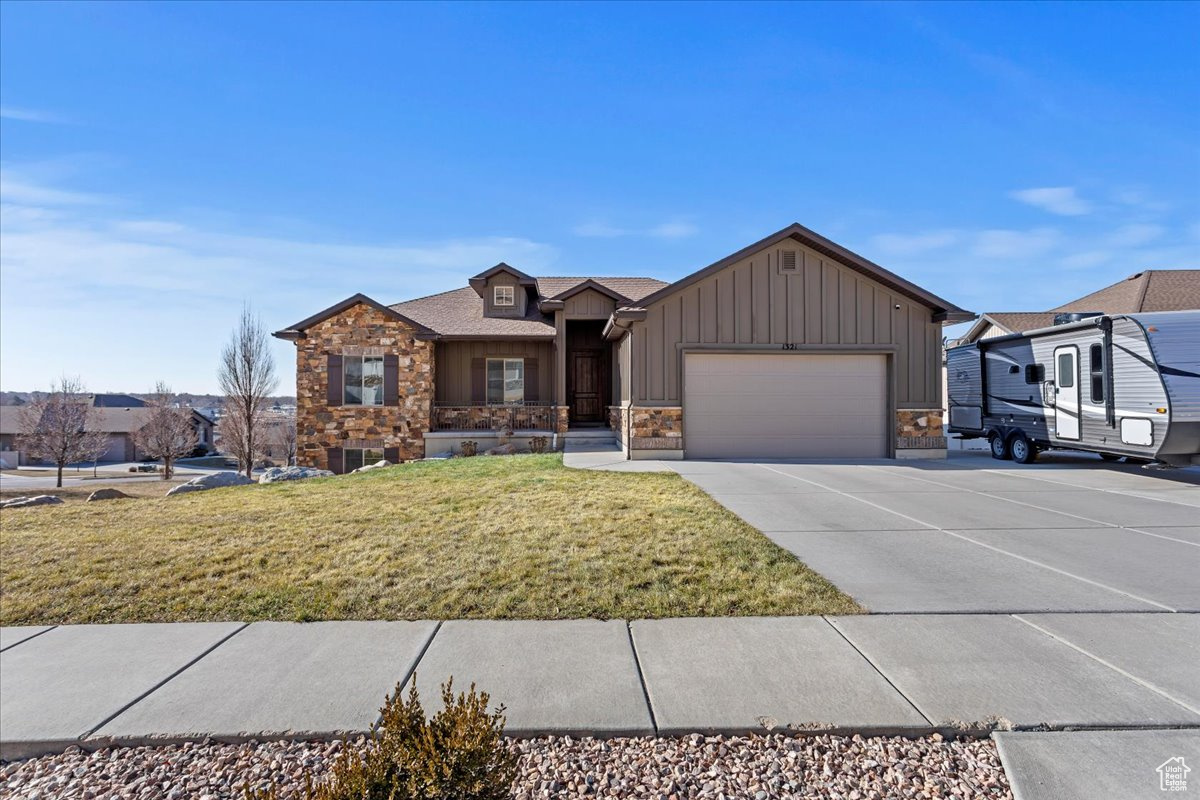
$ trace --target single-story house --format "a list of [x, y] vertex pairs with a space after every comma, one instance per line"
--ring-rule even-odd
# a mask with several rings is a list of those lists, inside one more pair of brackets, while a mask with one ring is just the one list
[[464, 288], [387, 306], [359, 293], [273, 335], [296, 343], [298, 462], [341, 472], [384, 456], [393, 461], [441, 453], [506, 427], [519, 437], [544, 435], [557, 445], [565, 437], [608, 429], [628, 458], [843, 457], [944, 456], [940, 363], [942, 324], [973, 319], [974, 315], [796, 223], [673, 283], [642, 277], [534, 277], [503, 262], [471, 278]]
[[[134, 433], [142, 427], [150, 417], [152, 410], [144, 401], [129, 395], [95, 394], [86, 401], [94, 407], [90, 415], [92, 428], [108, 433], [108, 447], [97, 461], [102, 462], [114, 462], [135, 461], [141, 458], [134, 441]], [[28, 463], [23, 455], [16, 455], [21, 413], [19, 406], [5, 406], [0, 414], [0, 451], [12, 454], [5, 457], [5, 461]], [[191, 413], [199, 445], [213, 450], [213, 424], [211, 420], [193, 409]]]

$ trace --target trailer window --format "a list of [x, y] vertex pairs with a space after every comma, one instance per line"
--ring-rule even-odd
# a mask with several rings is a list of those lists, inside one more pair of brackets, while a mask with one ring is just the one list
[[1028, 384], [1036, 384], [1044, 382], [1045, 370], [1044, 365], [1036, 364], [1025, 365], [1025, 382]]
[[1057, 367], [1057, 374], [1056, 379], [1059, 386], [1065, 388], [1073, 387], [1075, 383], [1074, 364], [1074, 360], [1071, 353], [1065, 352], [1058, 356]]
[[1101, 344], [1092, 344], [1089, 351], [1089, 370], [1091, 381], [1091, 400], [1096, 403], [1104, 402], [1104, 387], [1103, 350]]

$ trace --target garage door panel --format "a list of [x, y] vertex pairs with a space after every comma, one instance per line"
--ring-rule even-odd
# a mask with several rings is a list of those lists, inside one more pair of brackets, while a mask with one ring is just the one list
[[688, 354], [685, 358], [684, 436], [686, 456], [693, 458], [763, 458], [882, 457], [888, 453], [890, 421], [887, 416], [886, 359], [882, 355], [747, 354]]

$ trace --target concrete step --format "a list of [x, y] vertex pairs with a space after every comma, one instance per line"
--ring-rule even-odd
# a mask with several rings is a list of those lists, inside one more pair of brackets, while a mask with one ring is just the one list
[[562, 436], [568, 441], [608, 441], [615, 442], [615, 434], [611, 429], [605, 428], [597, 428], [593, 429], [580, 429], [570, 430]]

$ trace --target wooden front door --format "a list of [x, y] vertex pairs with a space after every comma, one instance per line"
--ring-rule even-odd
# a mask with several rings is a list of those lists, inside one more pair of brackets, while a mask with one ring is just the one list
[[589, 351], [572, 351], [569, 368], [567, 389], [569, 410], [569, 421], [574, 422], [601, 422], [603, 418], [603, 392], [604, 394], [601, 351]]

